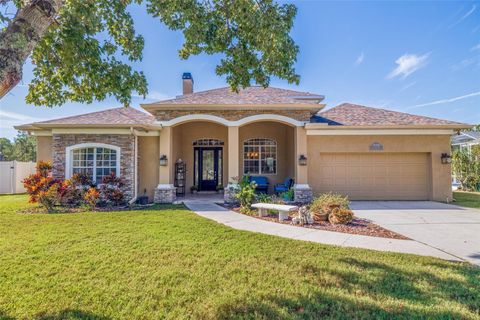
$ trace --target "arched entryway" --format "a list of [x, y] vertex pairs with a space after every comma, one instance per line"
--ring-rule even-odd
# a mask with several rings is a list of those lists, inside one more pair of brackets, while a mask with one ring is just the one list
[[[187, 171], [185, 184], [187, 193], [190, 192], [192, 186], [195, 186], [198, 191], [215, 191], [228, 183], [227, 177], [228, 163], [228, 128], [222, 124], [206, 121], [192, 121], [173, 126], [172, 146], [172, 153], [174, 161], [182, 160], [186, 165]], [[172, 173], [173, 177], [172, 181], [175, 180], [174, 166], [172, 166]]]

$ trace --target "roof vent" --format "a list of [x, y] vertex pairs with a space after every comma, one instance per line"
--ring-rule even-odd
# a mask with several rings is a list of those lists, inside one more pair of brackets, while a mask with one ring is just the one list
[[183, 95], [190, 94], [194, 93], [193, 92], [193, 84], [194, 82], [192, 76], [190, 72], [186, 72], [182, 74], [183, 88]]

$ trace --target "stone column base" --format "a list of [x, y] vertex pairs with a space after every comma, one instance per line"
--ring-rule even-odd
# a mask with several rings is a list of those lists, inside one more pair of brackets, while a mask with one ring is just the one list
[[294, 202], [303, 204], [310, 203], [313, 199], [313, 194], [312, 190], [308, 184], [295, 184], [293, 188], [294, 190]]
[[225, 189], [224, 192], [224, 203], [229, 204], [235, 204], [239, 202], [237, 198], [235, 196], [236, 191], [238, 190], [239, 186], [237, 183], [229, 183]]
[[173, 184], [160, 184], [155, 188], [154, 197], [154, 203], [169, 204], [173, 203], [176, 199], [176, 187], [173, 186]]

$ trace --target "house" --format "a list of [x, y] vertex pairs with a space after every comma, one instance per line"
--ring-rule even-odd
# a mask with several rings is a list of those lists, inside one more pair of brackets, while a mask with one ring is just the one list
[[[185, 73], [182, 78], [183, 94], [173, 99], [140, 105], [146, 112], [130, 108], [118, 108], [76, 116], [18, 126], [17, 129], [27, 131], [37, 137], [38, 160], [53, 160], [53, 174], [58, 178], [67, 178], [77, 172], [85, 172], [98, 182], [107, 174], [114, 172], [126, 180], [126, 193], [131, 199], [146, 192], [151, 202], [169, 203], [175, 200], [175, 163], [180, 160], [186, 164], [186, 190], [195, 185], [200, 191], [213, 190], [219, 185], [232, 186], [236, 177], [248, 174], [268, 177], [271, 193], [273, 184], [282, 182], [288, 177], [294, 178], [295, 200], [301, 202], [309, 201], [313, 195], [331, 191], [346, 194], [352, 199], [367, 200], [430, 200], [445, 201], [452, 198], [450, 165], [442, 163], [441, 155], [450, 152], [450, 138], [454, 131], [471, 127], [460, 123], [345, 103], [324, 112], [323, 95], [277, 88], [249, 87], [234, 93], [228, 87], [193, 93], [194, 82], [191, 74]], [[225, 201], [232, 200], [231, 188], [226, 187]]]
[[466, 150], [469, 152], [471, 152], [473, 146], [479, 146], [480, 149], [480, 131], [459, 131], [457, 134], [453, 135], [451, 141], [453, 151], [454, 150]]

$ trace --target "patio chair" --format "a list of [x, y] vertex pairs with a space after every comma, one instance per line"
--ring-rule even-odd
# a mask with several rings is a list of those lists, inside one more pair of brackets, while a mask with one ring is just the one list
[[261, 176], [250, 176], [250, 181], [256, 183], [256, 187], [255, 191], [259, 193], [268, 193], [269, 184], [268, 179], [267, 177]]
[[284, 182], [285, 183], [277, 184], [274, 187], [274, 192], [275, 194], [279, 194], [288, 191], [294, 184], [294, 180], [291, 178], [287, 177]]

